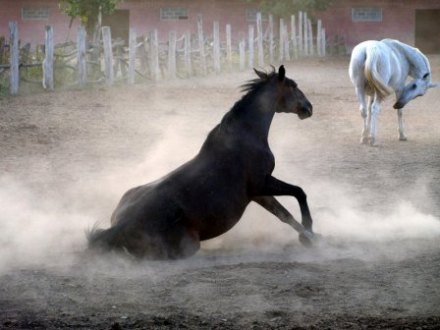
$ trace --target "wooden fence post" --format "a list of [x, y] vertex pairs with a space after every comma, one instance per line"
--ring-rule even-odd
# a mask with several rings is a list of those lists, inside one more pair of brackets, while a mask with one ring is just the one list
[[168, 49], [168, 78], [171, 79], [175, 79], [176, 77], [176, 53], [177, 39], [176, 32], [172, 30], [169, 34]]
[[239, 43], [239, 65], [240, 71], [243, 71], [245, 68], [245, 47], [246, 43], [245, 40], [241, 40]]
[[192, 74], [193, 69], [192, 71], [191, 54], [191, 34], [190, 32], [186, 32], [184, 38], [184, 59], [185, 73], [187, 77], [190, 77]]
[[296, 20], [295, 15], [291, 15], [291, 36], [293, 52], [293, 57], [296, 59], [298, 56], [298, 49], [296, 27]]
[[248, 64], [251, 69], [254, 67], [254, 27], [253, 25], [249, 25], [248, 30], [248, 48], [249, 52], [248, 56], [249, 56]]
[[43, 88], [51, 90], [55, 89], [54, 88], [54, 47], [53, 30], [52, 26], [45, 26], [45, 57], [43, 61]]
[[283, 34], [284, 52], [284, 57], [286, 61], [290, 61], [291, 60], [290, 53], [289, 37], [288, 32], [287, 24], [283, 24]]
[[232, 37], [231, 26], [232, 25], [228, 24], [226, 26], [226, 56], [228, 68], [230, 71], [232, 68]]
[[77, 81], [79, 86], [82, 87], [86, 84], [87, 75], [86, 66], [86, 32], [85, 27], [81, 25], [78, 29], [77, 40], [78, 47], [77, 52], [77, 66], [78, 70]]
[[303, 12], [300, 11], [298, 15], [298, 48], [299, 54], [301, 57], [304, 53], [303, 52]]
[[129, 59], [128, 72], [127, 79], [129, 84], [134, 84], [135, 80], [135, 68], [136, 60], [137, 40], [137, 35], [136, 31], [132, 27], [129, 32]]
[[312, 20], [308, 19], [307, 24], [308, 29], [309, 45], [309, 55], [313, 56], [314, 55], [313, 38], [313, 33], [311, 21]]
[[215, 21], [213, 23], [213, 55], [214, 69], [215, 73], [219, 74], [221, 70], [220, 55], [220, 39], [219, 22]]
[[279, 27], [279, 61], [280, 63], [283, 62], [284, 58], [284, 19], [282, 18], [280, 18]]
[[269, 60], [270, 64], [273, 64], [274, 60], [274, 30], [273, 15], [270, 14], [269, 17], [269, 56]]
[[142, 41], [140, 45], [138, 50], [138, 54], [140, 61], [141, 71], [144, 76], [147, 73], [148, 69], [148, 56], [149, 44], [149, 38], [147, 37], [142, 36], [141, 39]]
[[304, 39], [303, 41], [304, 45], [303, 50], [304, 48], [304, 55], [307, 56], [309, 55], [309, 38], [308, 31], [309, 33], [308, 26], [308, 21], [307, 14], [306, 11], [303, 15], [303, 25]]
[[319, 20], [317, 22], [316, 40], [316, 46], [317, 54], [318, 56], [322, 56], [321, 53], [321, 38], [322, 26], [322, 22], [323, 21]]
[[198, 37], [198, 41], [200, 56], [200, 63], [203, 76], [207, 74], [206, 58], [205, 53], [204, 39], [203, 30], [203, 23], [202, 16], [198, 14], [197, 25]]
[[18, 26], [16, 21], [11, 21], [13, 22], [9, 22], [10, 38], [10, 95], [17, 95], [19, 88], [19, 58], [18, 35]]
[[257, 40], [258, 60], [258, 64], [260, 67], [264, 67], [264, 60], [263, 41], [263, 34], [262, 21], [262, 17], [261, 12], [258, 12], [256, 16], [257, 32]]
[[105, 75], [106, 80], [106, 84], [109, 86], [113, 85], [114, 78], [113, 63], [113, 53], [112, 48], [111, 31], [109, 26], [103, 26], [102, 29], [103, 44], [104, 50]]
[[150, 37], [150, 69], [152, 80], [156, 81], [160, 79], [159, 55], [159, 46], [158, 35], [158, 31], [159, 30], [155, 29], [151, 32]]

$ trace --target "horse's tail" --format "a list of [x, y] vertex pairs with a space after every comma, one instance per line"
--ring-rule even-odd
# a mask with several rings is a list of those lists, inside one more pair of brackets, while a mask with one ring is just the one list
[[367, 47], [366, 52], [366, 57], [364, 69], [364, 74], [369, 87], [377, 96], [381, 100], [389, 95], [394, 91], [383, 81], [379, 70], [381, 58], [380, 57], [380, 49], [376, 46], [371, 47]]

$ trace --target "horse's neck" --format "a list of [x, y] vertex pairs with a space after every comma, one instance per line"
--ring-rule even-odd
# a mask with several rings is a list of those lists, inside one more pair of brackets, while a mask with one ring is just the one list
[[267, 98], [262, 95], [258, 97], [245, 97], [236, 103], [229, 113], [231, 125], [236, 125], [238, 129], [244, 129], [249, 133], [262, 140], [267, 140], [270, 127], [275, 111], [275, 104], [271, 104], [273, 98]]
[[425, 74], [430, 72], [429, 62], [425, 56], [417, 49], [408, 45], [396, 40], [389, 41], [393, 47], [399, 52], [403, 55], [408, 62], [409, 66], [409, 75], [415, 78], [421, 79]]

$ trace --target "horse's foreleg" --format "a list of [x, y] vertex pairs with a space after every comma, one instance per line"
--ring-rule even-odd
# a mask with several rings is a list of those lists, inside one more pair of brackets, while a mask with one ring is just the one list
[[259, 196], [252, 199], [257, 203], [263, 207], [268, 211], [274, 215], [283, 222], [289, 225], [297, 231], [300, 235], [300, 240], [302, 244], [309, 245], [313, 236], [313, 232], [310, 230], [306, 230], [303, 225], [299, 223], [287, 209], [283, 206], [272, 196]]
[[307, 197], [305, 193], [302, 188], [289, 184], [277, 179], [272, 176], [268, 176], [265, 182], [265, 185], [261, 194], [259, 195], [266, 196], [272, 196], [289, 195], [295, 197], [298, 201], [302, 217], [302, 225], [308, 230], [312, 231], [312, 219], [308, 205], [307, 201]]
[[257, 203], [263, 207], [268, 211], [273, 214], [283, 222], [288, 224], [298, 232], [301, 233], [305, 231], [304, 226], [297, 221], [289, 211], [272, 196], [260, 196], [253, 199]]
[[402, 141], [407, 141], [407, 139], [404, 133], [404, 129], [403, 114], [403, 108], [399, 109], [397, 109], [398, 118], [399, 132], [399, 140]]

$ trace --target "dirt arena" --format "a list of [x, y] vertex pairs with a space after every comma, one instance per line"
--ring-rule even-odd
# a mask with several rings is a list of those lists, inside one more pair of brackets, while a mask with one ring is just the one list
[[[314, 106], [314, 116], [301, 122], [295, 115], [280, 114], [275, 116], [270, 135], [270, 143], [276, 159], [275, 177], [300, 186], [307, 192], [316, 231], [324, 236], [314, 248], [302, 248], [294, 231], [257, 206], [252, 204], [238, 225], [220, 238], [204, 243], [201, 251], [191, 259], [175, 262], [140, 262], [113, 255], [94, 257], [84, 252], [86, 247], [85, 231], [98, 222], [101, 227], [109, 227], [109, 217], [120, 197], [129, 188], [158, 178], [195, 155], [209, 131], [241, 95], [239, 86], [254, 76], [251, 70], [242, 73], [174, 82], [24, 95], [0, 100], [0, 328], [25, 329], [150, 329], [154, 328], [225, 329], [439, 329], [440, 322], [440, 89], [431, 90], [424, 96], [409, 103], [405, 110], [408, 142], [397, 141], [397, 118], [391, 97], [383, 106], [379, 119], [378, 147], [360, 146], [361, 120], [353, 88], [347, 74], [348, 58], [301, 61], [286, 66], [288, 76], [295, 79]], [[434, 80], [440, 80], [440, 57], [430, 56]], [[298, 206], [294, 198], [282, 197], [281, 201], [299, 218]]]

